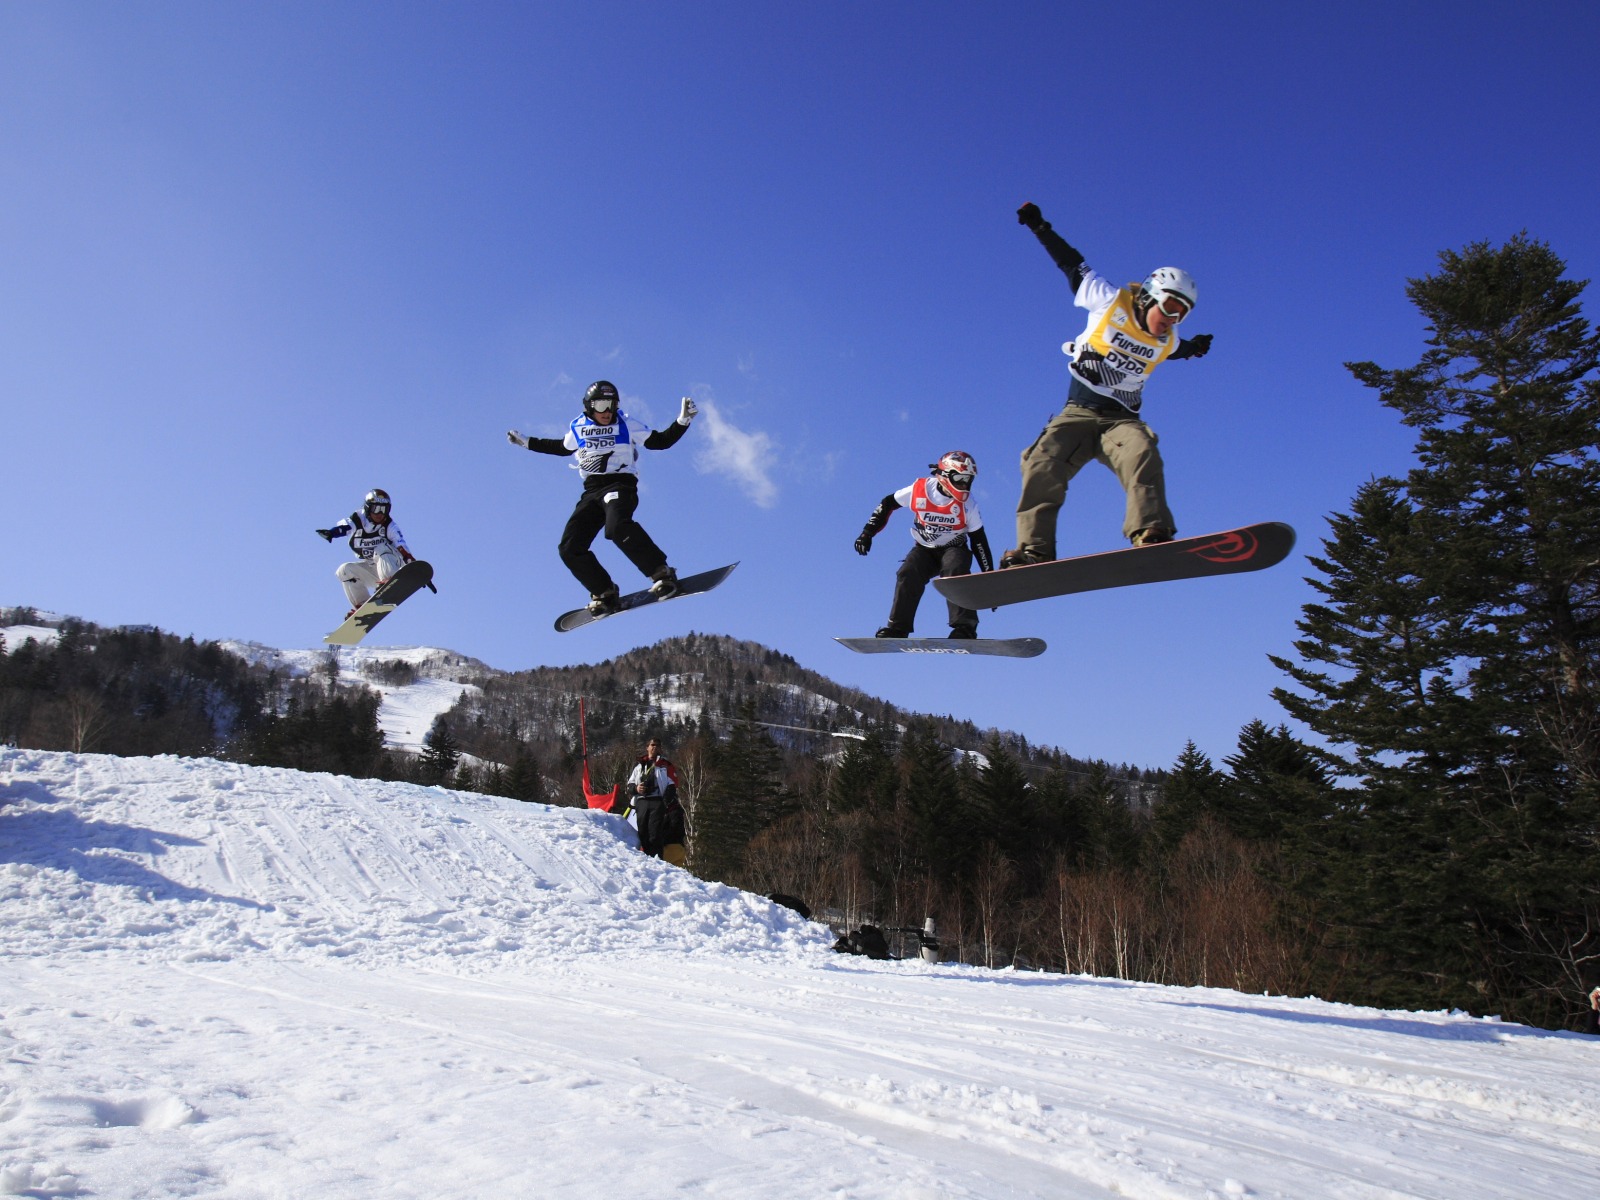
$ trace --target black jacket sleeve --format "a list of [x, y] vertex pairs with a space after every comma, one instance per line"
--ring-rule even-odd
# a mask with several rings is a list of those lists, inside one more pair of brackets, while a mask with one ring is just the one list
[[886, 495], [869, 517], [863, 529], [863, 534], [869, 537], [874, 536], [886, 526], [891, 513], [900, 507], [892, 494]]
[[1057, 233], [1049, 222], [1045, 220], [1032, 232], [1049, 253], [1055, 263], [1068, 278], [1075, 293], [1084, 281], [1085, 257]]
[[979, 529], [968, 533], [969, 545], [982, 571], [988, 572], [994, 569], [992, 553], [985, 529]]
[[652, 431], [646, 438], [643, 443], [644, 448], [651, 450], [663, 450], [671, 447], [687, 432], [688, 426], [673, 420], [665, 429]]
[[527, 442], [527, 449], [534, 452], [552, 455], [567, 456], [573, 452], [566, 447], [563, 438], [546, 438], [528, 437]]
[[[1195, 335], [1182, 341], [1178, 347], [1168, 357], [1167, 361], [1174, 361], [1199, 356], [1209, 349], [1212, 335]], [[1199, 344], [1200, 339], [1204, 339], [1203, 343]]]

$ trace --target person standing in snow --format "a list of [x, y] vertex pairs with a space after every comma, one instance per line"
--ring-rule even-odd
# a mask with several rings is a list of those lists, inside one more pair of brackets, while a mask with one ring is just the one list
[[678, 579], [665, 554], [633, 517], [638, 501], [638, 461], [641, 449], [664, 450], [677, 443], [698, 411], [692, 399], [683, 397], [676, 422], [660, 432], [620, 411], [618, 389], [608, 380], [591, 383], [582, 399], [582, 411], [561, 439], [525, 436], [514, 430], [507, 432], [509, 442], [537, 453], [574, 457], [584, 488], [563, 532], [558, 551], [563, 562], [590, 594], [588, 609], [598, 617], [618, 610], [620, 599], [618, 586], [590, 548], [601, 530], [651, 582], [650, 591], [663, 599], [678, 592]]
[[1589, 1009], [1585, 1014], [1585, 1022], [1583, 1031], [1592, 1035], [1600, 1035], [1600, 987], [1595, 987], [1589, 994]]
[[[911, 510], [911, 533], [914, 543], [899, 567], [888, 623], [875, 633], [878, 638], [907, 638], [913, 632], [915, 615], [928, 582], [936, 576], [968, 575], [975, 556], [982, 571], [993, 570], [991, 552], [980, 514], [970, 495], [977, 469], [971, 454], [954, 450], [929, 467], [932, 474], [882, 499], [853, 545], [859, 555], [869, 554], [874, 536], [885, 527], [892, 512], [904, 506]], [[978, 613], [948, 601], [949, 638], [970, 639], [977, 637]]]
[[685, 833], [683, 811], [679, 800], [676, 767], [661, 754], [659, 739], [651, 738], [628, 778], [623, 789], [631, 802], [636, 821], [641, 851], [653, 857], [659, 857], [682, 867], [686, 861], [684, 850]]
[[1017, 510], [1017, 546], [1001, 556], [1001, 568], [1055, 560], [1057, 519], [1071, 478], [1092, 459], [1111, 467], [1127, 495], [1123, 534], [1136, 546], [1170, 541], [1178, 528], [1166, 502], [1163, 465], [1154, 432], [1140, 418], [1143, 388], [1151, 373], [1164, 361], [1205, 356], [1212, 342], [1210, 333], [1180, 340], [1176, 327], [1193, 311], [1198, 291], [1188, 272], [1172, 267], [1158, 268], [1140, 285], [1115, 286], [1086, 265], [1083, 255], [1057, 234], [1031, 201], [1018, 209], [1018, 222], [1032, 231], [1073, 286], [1075, 305], [1090, 312], [1084, 333], [1063, 348], [1072, 358], [1067, 403], [1021, 456], [1022, 488]]
[[366, 493], [361, 510], [342, 519], [332, 527], [314, 531], [327, 542], [349, 535], [349, 546], [359, 556], [357, 561], [343, 564], [335, 571], [351, 607], [347, 617], [371, 598], [372, 590], [414, 559], [399, 528], [392, 520], [390, 495], [382, 489], [376, 488]]

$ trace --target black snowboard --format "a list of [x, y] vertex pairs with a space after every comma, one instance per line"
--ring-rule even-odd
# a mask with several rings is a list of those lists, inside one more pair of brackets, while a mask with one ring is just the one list
[[405, 564], [393, 575], [377, 587], [369, 600], [349, 616], [339, 628], [325, 637], [324, 642], [339, 645], [354, 645], [359, 643], [373, 627], [411, 595], [422, 588], [431, 585], [433, 571], [430, 564], [420, 559]]
[[947, 599], [963, 607], [978, 610], [1049, 597], [1124, 586], [1260, 570], [1274, 565], [1286, 558], [1295, 544], [1295, 532], [1288, 524], [1268, 522], [1214, 534], [971, 575], [935, 578], [934, 587]]
[[840, 644], [853, 651], [869, 654], [904, 653], [932, 655], [962, 655], [1031, 658], [1043, 653], [1047, 643], [1037, 638], [990, 639], [914, 638], [865, 638], [834, 638]]
[[[555, 622], [555, 629], [560, 632], [568, 632], [617, 614], [660, 602], [661, 599], [647, 589], [620, 597], [619, 607], [615, 612], [597, 616], [584, 607], [562, 614]], [[727, 566], [679, 579], [679, 590], [665, 599], [670, 600], [710, 591], [724, 581], [739, 563], [735, 562]]]

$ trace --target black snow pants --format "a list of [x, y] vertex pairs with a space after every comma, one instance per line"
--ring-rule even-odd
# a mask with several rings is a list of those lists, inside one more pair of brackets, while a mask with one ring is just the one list
[[588, 483], [565, 527], [559, 546], [561, 560], [591, 595], [597, 595], [615, 586], [613, 579], [590, 548], [597, 535], [603, 530], [607, 539], [617, 546], [641, 573], [648, 577], [667, 564], [667, 558], [649, 535], [632, 517], [638, 503], [637, 480], [630, 474], [597, 477]]
[[[914, 629], [914, 618], [927, 583], [937, 576], [965, 575], [970, 572], [973, 555], [964, 538], [936, 550], [915, 543], [897, 571], [895, 589], [888, 623], [891, 627], [909, 632]], [[952, 629], [977, 629], [978, 613], [947, 601], [949, 623]]]

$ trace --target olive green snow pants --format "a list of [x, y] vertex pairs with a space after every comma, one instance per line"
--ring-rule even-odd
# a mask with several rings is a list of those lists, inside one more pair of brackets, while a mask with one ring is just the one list
[[1158, 526], [1173, 534], [1177, 528], [1165, 500], [1164, 471], [1155, 433], [1138, 418], [1108, 415], [1071, 403], [1053, 418], [1021, 456], [1022, 491], [1017, 510], [1018, 547], [1048, 559], [1056, 559], [1057, 517], [1071, 479], [1092, 459], [1112, 468], [1127, 495], [1123, 535], [1129, 538], [1142, 529]]

